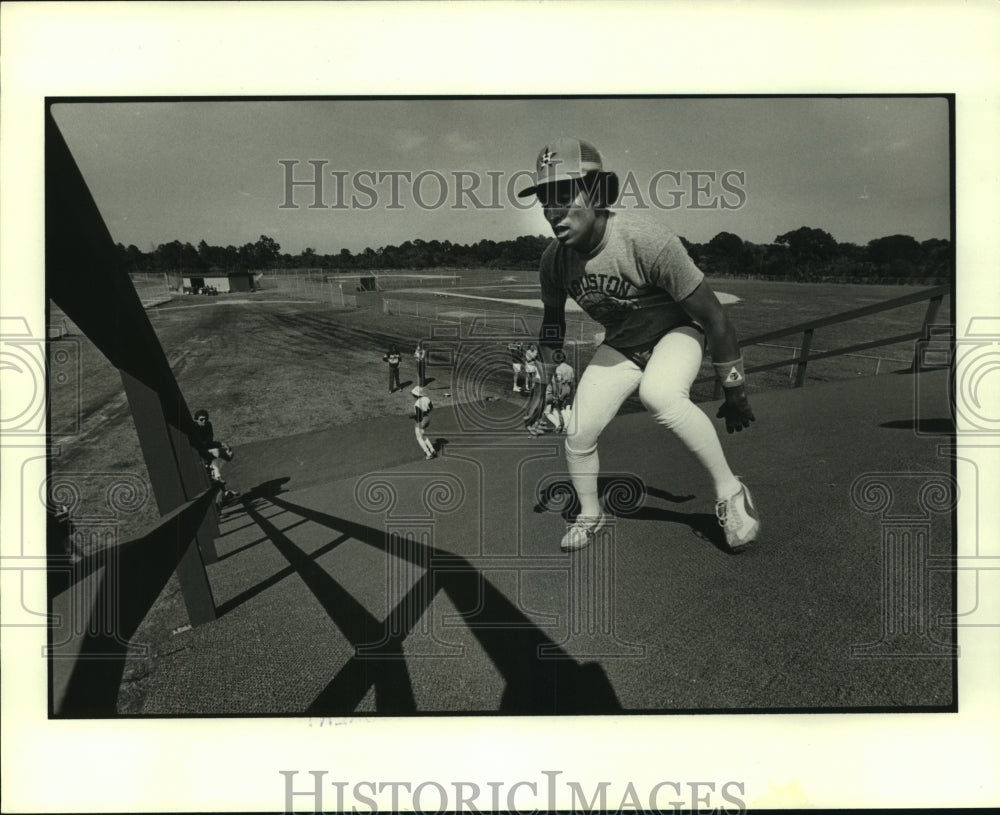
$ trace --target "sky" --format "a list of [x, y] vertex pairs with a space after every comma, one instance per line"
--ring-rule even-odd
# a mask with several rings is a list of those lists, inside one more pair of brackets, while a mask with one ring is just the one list
[[[920, 240], [950, 237], [949, 109], [944, 97], [408, 98], [392, 99], [118, 101], [57, 103], [52, 111], [116, 242], [146, 251], [171, 240], [238, 246], [268, 234], [292, 255], [311, 247], [319, 254], [360, 251], [417, 239], [470, 243], [549, 233], [538, 205], [513, 195], [526, 186], [538, 152], [551, 140], [563, 135], [584, 138], [599, 147], [605, 166], [626, 182], [622, 206], [656, 209], [674, 230], [692, 242], [705, 242], [723, 230], [760, 244], [803, 225], [826, 230], [839, 241], [861, 244], [890, 234], [908, 234]], [[287, 183], [313, 179], [320, 166], [322, 187]]]

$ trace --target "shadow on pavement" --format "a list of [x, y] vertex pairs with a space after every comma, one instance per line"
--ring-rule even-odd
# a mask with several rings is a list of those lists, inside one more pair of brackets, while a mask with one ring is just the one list
[[[268, 503], [337, 532], [335, 539], [308, 555], [248, 503], [247, 513], [289, 563], [288, 567], [219, 607], [219, 614], [229, 612], [276, 582], [296, 573], [354, 648], [355, 653], [305, 711], [311, 715], [345, 715], [353, 712], [373, 687], [377, 712], [394, 715], [418, 712], [402, 643], [441, 590], [460, 613], [475, 614], [476, 622], [467, 626], [506, 682], [500, 704], [500, 713], [546, 715], [578, 713], [612, 713], [623, 709], [602, 667], [595, 663], [582, 664], [573, 659], [484, 576], [482, 572], [459, 555], [409, 540], [402, 547], [384, 531], [295, 504], [272, 495]], [[388, 557], [399, 557], [424, 570], [384, 620], [379, 620], [317, 563], [317, 559], [352, 538], [378, 550]], [[544, 646], [546, 658], [538, 657]]]
[[955, 435], [955, 425], [951, 418], [927, 418], [911, 419], [895, 420], [879, 424], [880, 427], [891, 429], [909, 430], [928, 435]]
[[[697, 537], [707, 541], [724, 552], [731, 553], [726, 543], [724, 534], [715, 515], [708, 513], [683, 513], [670, 510], [645, 506], [645, 499], [651, 496], [670, 503], [684, 503], [694, 499], [695, 495], [678, 495], [648, 486], [637, 477], [629, 474], [601, 476], [597, 482], [602, 504], [607, 512], [617, 517], [627, 516], [637, 520], [674, 523], [689, 526]], [[558, 512], [566, 523], [571, 523], [579, 514], [580, 504], [570, 479], [547, 482], [533, 509], [535, 513]]]
[[[55, 716], [93, 718], [114, 716], [121, 682], [131, 640], [149, 609], [177, 568], [186, 548], [196, 546], [195, 537], [215, 497], [215, 489], [208, 489], [200, 496], [161, 518], [159, 524], [142, 536], [117, 546], [103, 549], [63, 568], [50, 565], [49, 588], [53, 629], [50, 633], [50, 653], [51, 709]], [[81, 626], [80, 609], [85, 609], [86, 616]], [[178, 541], [191, 541], [184, 547], [178, 547]]]

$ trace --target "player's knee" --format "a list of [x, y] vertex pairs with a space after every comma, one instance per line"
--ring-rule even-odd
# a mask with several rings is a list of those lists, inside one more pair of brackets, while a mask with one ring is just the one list
[[692, 409], [696, 409], [686, 394], [679, 394], [675, 392], [670, 394], [664, 393], [640, 394], [640, 399], [646, 408], [658, 423], [671, 427], [675, 426], [684, 420]]
[[567, 437], [565, 444], [565, 451], [568, 460], [582, 460], [594, 454], [597, 449], [597, 443], [595, 439], [591, 444], [581, 445], [578, 437], [574, 435], [573, 437]]

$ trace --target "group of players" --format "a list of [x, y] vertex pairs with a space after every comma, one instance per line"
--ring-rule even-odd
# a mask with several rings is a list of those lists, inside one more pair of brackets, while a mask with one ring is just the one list
[[551, 379], [547, 382], [543, 375], [545, 368], [541, 361], [538, 346], [534, 343], [526, 345], [521, 341], [513, 341], [506, 346], [510, 354], [513, 373], [513, 391], [528, 396], [528, 404], [524, 419], [528, 433], [534, 437], [550, 431], [566, 434], [571, 416], [575, 377], [574, 369], [564, 360], [555, 365]]
[[[422, 341], [418, 341], [413, 354], [417, 368], [417, 384], [411, 391], [414, 401], [411, 411], [411, 416], [415, 421], [414, 429], [416, 441], [428, 460], [435, 458], [437, 454], [436, 447], [426, 434], [433, 405], [425, 390], [426, 382], [427, 351]], [[399, 375], [402, 356], [397, 345], [392, 344], [382, 358], [388, 366], [389, 376], [388, 386], [390, 395], [402, 388]]]

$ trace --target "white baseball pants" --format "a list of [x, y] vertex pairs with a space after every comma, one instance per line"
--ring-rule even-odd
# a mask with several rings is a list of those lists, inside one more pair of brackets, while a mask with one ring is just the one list
[[700, 369], [703, 356], [703, 336], [697, 329], [684, 325], [668, 333], [658, 342], [644, 371], [619, 352], [606, 345], [600, 345], [581, 377], [574, 402], [574, 422], [566, 441], [567, 466], [580, 501], [582, 516], [598, 516], [601, 511], [598, 495], [599, 454], [597, 449], [599, 436], [614, 417], [623, 403], [638, 387], [640, 400], [656, 421], [670, 429], [711, 475], [718, 499], [733, 494], [741, 488], [725, 458], [716, 430], [708, 416], [692, 403], [689, 396], [690, 388]]

